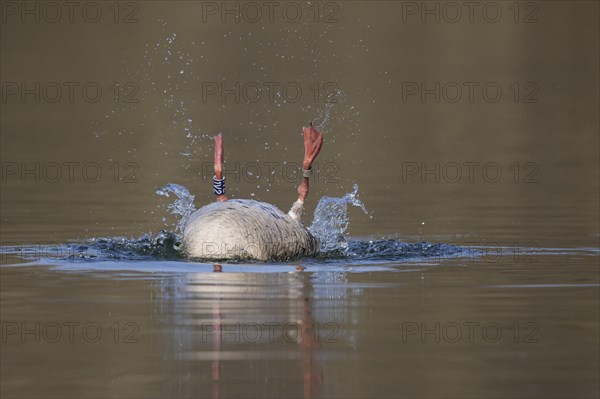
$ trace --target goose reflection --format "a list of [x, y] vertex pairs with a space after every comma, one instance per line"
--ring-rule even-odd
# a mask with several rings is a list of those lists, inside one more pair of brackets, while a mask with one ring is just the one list
[[288, 389], [297, 389], [306, 398], [322, 396], [325, 377], [323, 366], [324, 361], [355, 346], [350, 326], [356, 324], [359, 289], [351, 289], [344, 273], [312, 274], [304, 272], [268, 274], [264, 273], [227, 273], [227, 265], [223, 265], [223, 273], [201, 273], [189, 274], [178, 280], [171, 280], [160, 288], [172, 295], [164, 295], [163, 311], [175, 326], [169, 339], [184, 370], [178, 375], [187, 377], [177, 385], [195, 390], [188, 393], [209, 396], [214, 398], [240, 396], [251, 388], [255, 393], [256, 385], [261, 386], [265, 396], [275, 392], [283, 385]]

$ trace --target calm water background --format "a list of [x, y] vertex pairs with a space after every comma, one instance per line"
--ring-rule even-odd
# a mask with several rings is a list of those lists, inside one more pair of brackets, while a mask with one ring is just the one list
[[[230, 196], [259, 199], [288, 209], [295, 197], [297, 180], [284, 163], [302, 161], [301, 127], [314, 118], [327, 138], [319, 159], [322, 172], [312, 185], [304, 222], [309, 223], [318, 198], [347, 194], [355, 182], [371, 216], [350, 208], [350, 237], [440, 242], [479, 248], [483, 256], [328, 264], [308, 261], [305, 272], [295, 273], [297, 263], [261, 265], [224, 265], [224, 274], [213, 273], [210, 265], [161, 260], [137, 262], [28, 261], [3, 253], [0, 287], [1, 344], [0, 391], [3, 397], [321, 397], [598, 397], [599, 393], [599, 92], [599, 3], [582, 1], [496, 2], [497, 8], [476, 8], [470, 23], [468, 7], [460, 7], [462, 17], [452, 24], [456, 11], [438, 2], [351, 1], [339, 3], [294, 3], [286, 9], [292, 19], [297, 5], [304, 11], [297, 23], [285, 21], [278, 7], [271, 23], [265, 3], [259, 3], [264, 18], [253, 23], [254, 9], [246, 8], [239, 23], [218, 14], [221, 3], [142, 1], [119, 5], [117, 16], [111, 2], [98, 2], [102, 15], [96, 23], [86, 22], [78, 8], [70, 24], [67, 8], [58, 23], [47, 22], [55, 11], [21, 21], [22, 3], [3, 2], [1, 33], [1, 147], [2, 170], [0, 240], [4, 246], [45, 245], [119, 236], [134, 237], [173, 228], [176, 219], [166, 212], [167, 199], [154, 194], [157, 188], [171, 182], [185, 185], [195, 194], [197, 207], [211, 201], [212, 136], [224, 132]], [[96, 323], [103, 331], [95, 344], [80, 332], [87, 323]], [[232, 330], [220, 341], [212, 329], [221, 323]], [[440, 12], [440, 22], [420, 11], [424, 5]], [[303, 339], [291, 339], [284, 326], [304, 332]], [[40, 82], [39, 99], [22, 91]], [[53, 323], [61, 325], [62, 336], [54, 343]], [[24, 328], [34, 329], [40, 324], [40, 342]], [[72, 341], [65, 323], [76, 322]], [[224, 91], [240, 86], [239, 99]], [[270, 337], [263, 323], [277, 323]], [[259, 340], [250, 330], [261, 325]], [[503, 15], [491, 23], [498, 7]], [[71, 102], [67, 85], [75, 86]], [[57, 99], [54, 82], [63, 90]], [[95, 102], [95, 86], [103, 90]], [[276, 87], [272, 99], [267, 86]]]

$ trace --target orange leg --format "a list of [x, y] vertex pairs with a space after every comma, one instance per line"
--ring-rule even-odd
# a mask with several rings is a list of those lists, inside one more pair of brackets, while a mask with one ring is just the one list
[[224, 155], [223, 146], [223, 141], [222, 134], [220, 133], [215, 136], [215, 148], [214, 165], [214, 169], [215, 175], [213, 179], [214, 189], [216, 197], [216, 201], [223, 202], [227, 200], [227, 198], [225, 195], [225, 180], [223, 176], [223, 159]]
[[303, 127], [304, 142], [305, 152], [303, 162], [303, 176], [301, 185], [298, 188], [298, 201], [304, 202], [309, 192], [309, 178], [312, 173], [311, 166], [321, 149], [323, 142], [323, 135], [313, 127], [311, 122], [308, 127]]

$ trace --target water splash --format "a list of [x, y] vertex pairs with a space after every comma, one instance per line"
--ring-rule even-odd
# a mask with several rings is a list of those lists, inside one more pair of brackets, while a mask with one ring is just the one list
[[179, 239], [174, 233], [163, 230], [155, 235], [146, 234], [138, 238], [114, 237], [108, 238], [98, 237], [82, 243], [70, 243], [51, 245], [32, 245], [0, 246], [0, 254], [3, 259], [8, 255], [14, 256], [30, 262], [91, 262], [98, 261], [102, 262], [137, 261], [177, 259], [183, 258], [178, 249], [180, 244]]
[[[358, 198], [358, 185], [354, 184], [353, 191], [340, 198], [332, 197], [322, 197], [319, 201], [314, 213], [314, 219], [309, 229], [321, 242], [321, 252], [317, 257], [305, 259], [304, 263], [313, 265], [353, 267], [363, 265], [386, 264], [401, 262], [425, 261], [429, 263], [449, 258], [479, 256], [479, 251], [459, 246], [442, 243], [409, 243], [391, 239], [365, 240], [350, 239], [346, 234], [349, 224], [348, 205], [359, 207], [368, 215], [366, 207]], [[51, 263], [115, 262], [125, 262], [123, 267], [129, 269], [137, 262], [144, 264], [150, 261], [161, 261], [165, 260], [186, 261], [179, 250], [183, 228], [189, 217], [195, 210], [194, 197], [186, 187], [171, 183], [155, 191], [159, 195], [170, 198], [173, 193], [177, 198], [167, 208], [168, 212], [177, 218], [175, 229], [163, 230], [157, 234], [147, 234], [137, 238], [114, 237], [106, 238], [95, 238], [85, 242], [69, 243], [54, 245], [34, 245], [0, 246], [0, 260], [7, 256], [13, 256], [27, 261]]]
[[170, 198], [170, 194], [174, 194], [178, 197], [173, 203], [167, 206], [168, 213], [179, 217], [176, 227], [176, 232], [182, 235], [185, 224], [190, 216], [196, 209], [194, 203], [195, 196], [191, 194], [187, 188], [181, 185], [170, 183], [165, 186], [160, 188], [156, 192], [156, 194]]
[[353, 191], [340, 198], [324, 196], [320, 199], [315, 210], [313, 221], [308, 230], [320, 240], [321, 251], [325, 254], [332, 253], [339, 253], [346, 254], [348, 251], [348, 243], [345, 234], [349, 224], [349, 219], [347, 209], [349, 205], [360, 207], [367, 215], [368, 213], [366, 207], [358, 198], [358, 185], [354, 183]]
[[340, 105], [344, 102], [344, 93], [341, 89], [337, 88], [335, 90], [327, 94], [324, 102], [325, 106], [317, 110], [317, 116], [313, 121], [315, 128], [320, 131], [334, 130], [332, 124], [338, 123], [346, 118], [347, 108]]

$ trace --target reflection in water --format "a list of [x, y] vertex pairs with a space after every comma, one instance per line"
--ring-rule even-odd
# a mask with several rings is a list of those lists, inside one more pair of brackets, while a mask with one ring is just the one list
[[[559, 255], [542, 255], [537, 263], [514, 264], [513, 256], [490, 262], [453, 258], [438, 267], [412, 265], [406, 272], [386, 271], [356, 272], [312, 271], [314, 266], [304, 263], [307, 271], [295, 272], [292, 266], [223, 264], [223, 272], [214, 274], [212, 265], [166, 262], [129, 269], [131, 263], [115, 264], [112, 270], [104, 262], [74, 263], [72, 267], [34, 264], [0, 267], [0, 298], [2, 321], [34, 323], [97, 322], [107, 331], [101, 342], [93, 344], [78, 339], [73, 345], [65, 338], [56, 344], [13, 335], [1, 346], [1, 397], [11, 397], [26, 392], [28, 396], [93, 397], [371, 397], [375, 383], [380, 397], [465, 397], [465, 390], [477, 397], [520, 397], [523, 393], [540, 392], [540, 397], [565, 397], [570, 392], [597, 394], [597, 349], [598, 323], [589, 317], [598, 307], [597, 253], [572, 252]], [[443, 327], [432, 333], [434, 326], [496, 323], [504, 331], [499, 342], [490, 342], [478, 332], [472, 342], [466, 329], [458, 343], [445, 335]], [[130, 344], [113, 341], [114, 323], [139, 325], [138, 343]], [[540, 326], [536, 343], [515, 342], [514, 324]], [[407, 337], [405, 326], [419, 326], [421, 331]]]
[[[221, 330], [222, 320], [220, 306], [220, 301], [216, 301], [213, 306], [213, 323], [215, 323], [215, 333], [213, 336], [213, 351], [220, 355], [221, 351]], [[219, 385], [220, 380], [221, 360], [219, 355], [212, 363], [212, 373], [211, 398], [219, 398], [220, 394]]]
[[[358, 323], [354, 307], [358, 303], [351, 297], [360, 294], [360, 289], [349, 290], [346, 273], [326, 273], [312, 274], [300, 272], [271, 274], [213, 273], [191, 273], [180, 279], [166, 279], [160, 282], [161, 298], [160, 308], [166, 324], [174, 327], [169, 329], [175, 358], [182, 362], [210, 362], [210, 379], [211, 398], [226, 397], [227, 383], [236, 380], [241, 372], [245, 374], [274, 364], [286, 371], [285, 378], [294, 381], [302, 381], [302, 391], [305, 398], [322, 396], [324, 379], [323, 363], [326, 356], [334, 354], [326, 347], [340, 345], [350, 350], [354, 339], [351, 332], [342, 326]], [[264, 375], [277, 378], [278, 371]], [[266, 385], [272, 382], [263, 377]], [[244, 370], [238, 371], [241, 364]]]

